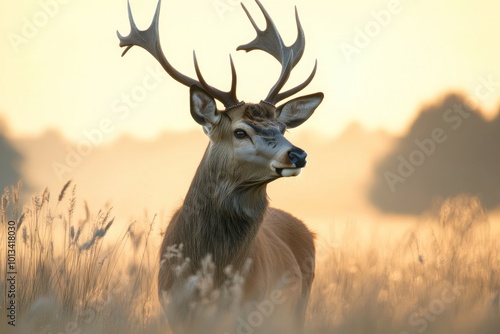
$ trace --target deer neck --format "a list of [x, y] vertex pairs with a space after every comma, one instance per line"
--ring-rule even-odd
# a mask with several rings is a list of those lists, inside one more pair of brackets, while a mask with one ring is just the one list
[[236, 269], [240, 268], [249, 256], [252, 244], [263, 219], [268, 203], [266, 192], [266, 183], [251, 185], [236, 181], [231, 176], [232, 172], [227, 164], [226, 160], [211, 154], [209, 145], [194, 177], [179, 214], [178, 221], [184, 231], [184, 243], [188, 242], [191, 246], [184, 248], [192, 254], [184, 254], [197, 263], [210, 254], [217, 268], [223, 269], [229, 265]]

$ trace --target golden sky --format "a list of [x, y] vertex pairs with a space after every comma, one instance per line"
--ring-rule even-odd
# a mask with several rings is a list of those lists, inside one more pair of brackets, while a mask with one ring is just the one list
[[[291, 86], [302, 82], [318, 58], [318, 72], [312, 84], [301, 93], [306, 94], [323, 91], [327, 98], [303, 129], [336, 135], [354, 120], [371, 129], [381, 128], [400, 134], [422, 105], [451, 90], [460, 91], [479, 101], [490, 116], [497, 111], [500, 101], [500, 2], [496, 0], [481, 1], [377, 0], [352, 1], [344, 0], [304, 0], [288, 1], [262, 0], [288, 45], [292, 44], [296, 34], [293, 5], [297, 5], [306, 36], [307, 45], [304, 56], [289, 80]], [[106, 141], [127, 133], [140, 137], [152, 137], [165, 130], [184, 130], [196, 127], [189, 114], [188, 89], [169, 78], [159, 70], [155, 60], [142, 49], [134, 48], [122, 59], [115, 30], [125, 35], [129, 33], [126, 0], [99, 1], [53, 0], [2, 1], [0, 5], [0, 55], [2, 66], [0, 81], [0, 115], [15, 136], [34, 135], [50, 128], [57, 129], [67, 137], [77, 141], [100, 126]], [[225, 91], [230, 85], [229, 52], [233, 55], [239, 78], [238, 96], [243, 100], [257, 102], [264, 97], [279, 75], [280, 66], [271, 56], [255, 51], [247, 54], [235, 50], [238, 45], [248, 43], [255, 34], [237, 0], [163, 0], [160, 25], [162, 44], [168, 59], [183, 73], [193, 76], [192, 49], [196, 50], [202, 71], [209, 83]], [[153, 15], [156, 0], [132, 0], [131, 4], [139, 28], [146, 29]], [[259, 25], [263, 26], [262, 17], [254, 1], [244, 0]]]

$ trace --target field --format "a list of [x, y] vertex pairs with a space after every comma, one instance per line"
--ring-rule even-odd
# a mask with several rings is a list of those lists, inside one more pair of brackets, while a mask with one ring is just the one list
[[[69, 183], [56, 195], [47, 190], [20, 208], [18, 186], [3, 192], [0, 210], [0, 290], [15, 293], [15, 311], [8, 311], [11, 299], [7, 293], [0, 301], [1, 314], [0, 333], [168, 333], [167, 325], [158, 302], [156, 287], [160, 233], [165, 229], [168, 219], [145, 216], [143, 220], [127, 223], [114, 221], [112, 207], [91, 213], [84, 200], [78, 199], [76, 187]], [[434, 216], [422, 217], [418, 225], [411, 227], [398, 240], [388, 240], [380, 236], [371, 238], [370, 242], [359, 240], [360, 227], [353, 224], [335, 232], [336, 243], [319, 245], [314, 286], [307, 316], [306, 333], [382, 333], [386, 334], [441, 333], [500, 333], [500, 242], [491, 229], [492, 224], [477, 198], [465, 196], [445, 200]], [[249, 326], [245, 333], [259, 333], [259, 326]], [[7, 265], [13, 265], [16, 273], [14, 281]], [[17, 237], [15, 241], [8, 239], [15, 227]], [[7, 322], [15, 320], [15, 328]]]

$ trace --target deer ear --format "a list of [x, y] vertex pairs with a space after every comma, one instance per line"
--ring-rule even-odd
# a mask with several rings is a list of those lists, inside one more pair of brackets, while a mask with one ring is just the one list
[[282, 122], [286, 124], [288, 128], [293, 128], [298, 126], [305, 122], [312, 114], [322, 101], [324, 97], [324, 93], [316, 93], [313, 94], [296, 98], [285, 103], [277, 108], [277, 119]]
[[220, 118], [220, 115], [217, 110], [216, 105], [214, 98], [201, 88], [193, 84], [190, 88], [190, 111], [193, 118], [196, 122], [203, 126], [205, 130], [210, 130], [216, 124], [217, 124]]

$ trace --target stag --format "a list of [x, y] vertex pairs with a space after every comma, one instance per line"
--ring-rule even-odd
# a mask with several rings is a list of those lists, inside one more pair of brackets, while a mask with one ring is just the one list
[[[201, 126], [210, 140], [182, 205], [174, 214], [166, 230], [160, 250], [160, 265], [158, 279], [158, 290], [162, 306], [174, 332], [188, 332], [197, 317], [191, 311], [194, 300], [200, 297], [200, 288], [196, 281], [208, 255], [213, 263], [213, 288], [221, 288], [227, 281], [228, 271], [244, 276], [240, 301], [240, 305], [257, 305], [261, 301], [273, 301], [273, 313], [290, 315], [293, 321], [287, 321], [295, 329], [303, 326], [314, 273], [315, 261], [314, 235], [303, 222], [286, 212], [269, 207], [266, 186], [278, 178], [297, 176], [306, 164], [306, 152], [288, 141], [284, 136], [285, 130], [299, 126], [309, 118], [322, 101], [323, 94], [319, 93], [298, 97], [277, 105], [306, 87], [316, 74], [317, 62], [306, 80], [293, 88], [281, 91], [302, 56], [305, 48], [305, 38], [296, 8], [295, 13], [298, 36], [292, 45], [286, 46], [271, 17], [260, 2], [256, 2], [265, 18], [266, 29], [260, 29], [245, 6], [242, 6], [257, 34], [254, 40], [236, 49], [245, 51], [262, 50], [277, 59], [281, 65], [280, 76], [264, 100], [257, 103], [245, 103], [236, 97], [237, 77], [233, 61], [230, 55], [232, 83], [229, 91], [222, 91], [208, 84], [202, 75], [194, 51], [193, 56], [196, 79], [186, 76], [174, 68], [163, 53], [159, 37], [159, 24], [160, 0], [157, 6], [151, 25], [145, 30], [139, 30], [134, 22], [129, 3], [128, 10], [131, 31], [128, 36], [118, 35], [121, 47], [126, 47], [122, 56], [133, 46], [142, 47], [150, 53], [173, 79], [190, 88], [190, 110], [192, 118]], [[181, 247], [184, 261], [180, 271], [180, 259], [170, 251], [176, 247]], [[221, 101], [225, 110], [218, 110], [215, 100]]]

